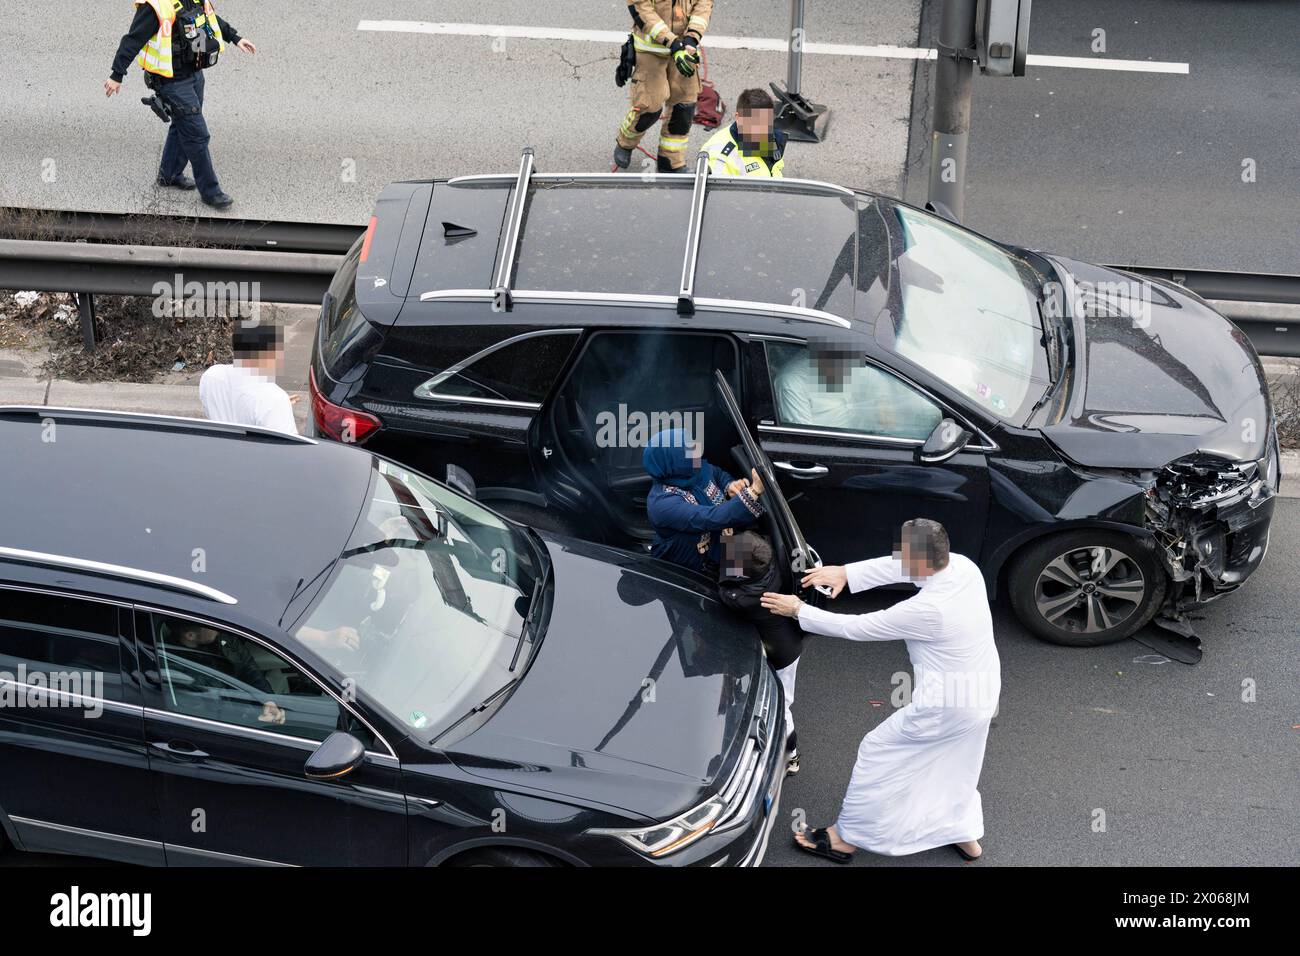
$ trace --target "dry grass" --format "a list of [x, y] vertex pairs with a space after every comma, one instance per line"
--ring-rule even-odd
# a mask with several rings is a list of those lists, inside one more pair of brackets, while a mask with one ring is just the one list
[[1280, 442], [1283, 448], [1292, 450], [1300, 449], [1300, 360], [1287, 360], [1287, 371], [1269, 375], [1269, 386], [1272, 397]]

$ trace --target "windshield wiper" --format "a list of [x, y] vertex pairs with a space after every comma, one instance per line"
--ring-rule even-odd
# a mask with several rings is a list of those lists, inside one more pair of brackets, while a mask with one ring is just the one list
[[531, 632], [535, 635], [532, 643], [536, 644], [535, 630], [540, 609], [543, 603], [545, 587], [548, 581], [551, 569], [549, 562], [536, 580], [527, 615], [521, 628], [517, 643], [509, 668], [511, 672], [515, 670], [524, 645], [525, 639]]
[[513, 687], [519, 683], [520, 678], [512, 678], [499, 688], [448, 726], [442, 731], [429, 741], [430, 746], [436, 746], [439, 741], [461, 724], [486, 710], [507, 694]]

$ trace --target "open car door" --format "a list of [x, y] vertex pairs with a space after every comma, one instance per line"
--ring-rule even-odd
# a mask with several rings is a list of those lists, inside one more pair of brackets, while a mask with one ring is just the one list
[[732, 421], [741, 443], [731, 450], [742, 470], [742, 476], [747, 477], [751, 468], [757, 472], [765, 488], [762, 498], [769, 518], [774, 550], [786, 564], [790, 588], [810, 603], [821, 603], [805, 592], [815, 591], [829, 595], [831, 590], [828, 586], [805, 590], [800, 583], [805, 572], [822, 565], [820, 557], [805, 539], [781, 490], [769, 459], [749, 430], [739, 404], [727, 379], [721, 371], [715, 371], [715, 384], [723, 408]]

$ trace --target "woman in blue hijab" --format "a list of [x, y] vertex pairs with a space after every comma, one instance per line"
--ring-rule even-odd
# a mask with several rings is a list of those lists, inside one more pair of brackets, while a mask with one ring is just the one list
[[647, 514], [656, 534], [652, 549], [652, 555], [695, 570], [714, 574], [720, 561], [720, 532], [748, 526], [764, 513], [760, 499], [764, 490], [757, 472], [751, 472], [751, 480], [735, 479], [722, 469], [703, 459], [701, 450], [684, 429], [671, 429], [657, 433], [642, 453], [644, 469], [655, 480], [647, 499]]

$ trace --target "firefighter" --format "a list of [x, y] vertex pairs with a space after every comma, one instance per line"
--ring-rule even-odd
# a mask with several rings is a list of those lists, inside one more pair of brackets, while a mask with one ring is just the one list
[[[155, 94], [155, 111], [165, 117], [170, 113], [170, 126], [162, 156], [157, 185], [185, 190], [198, 189], [203, 203], [221, 210], [228, 209], [234, 202], [221, 188], [209, 151], [210, 134], [202, 113], [204, 94], [203, 70], [216, 63], [229, 44], [254, 55], [258, 48], [215, 13], [211, 0], [134, 0], [136, 9], [132, 25], [122, 39], [104, 88], [108, 98], [118, 93], [131, 60], [137, 56], [148, 86]], [[192, 168], [194, 179], [185, 175], [186, 165]]]
[[700, 61], [699, 45], [708, 27], [714, 0], [631, 0], [628, 6], [633, 20], [632, 42], [636, 57], [636, 67], [631, 79], [631, 107], [619, 128], [614, 155], [614, 171], [626, 170], [630, 164], [631, 154], [651, 126], [662, 117], [664, 123], [659, 136], [657, 169], [664, 172], [684, 172], [686, 167], [686, 147], [700, 89], [697, 72]]
[[709, 155], [710, 172], [724, 175], [781, 178], [783, 174], [786, 135], [775, 128], [775, 106], [771, 97], [763, 89], [751, 88], [741, 92], [736, 104], [736, 119], [730, 126], [720, 129], [706, 141], [703, 148]]

